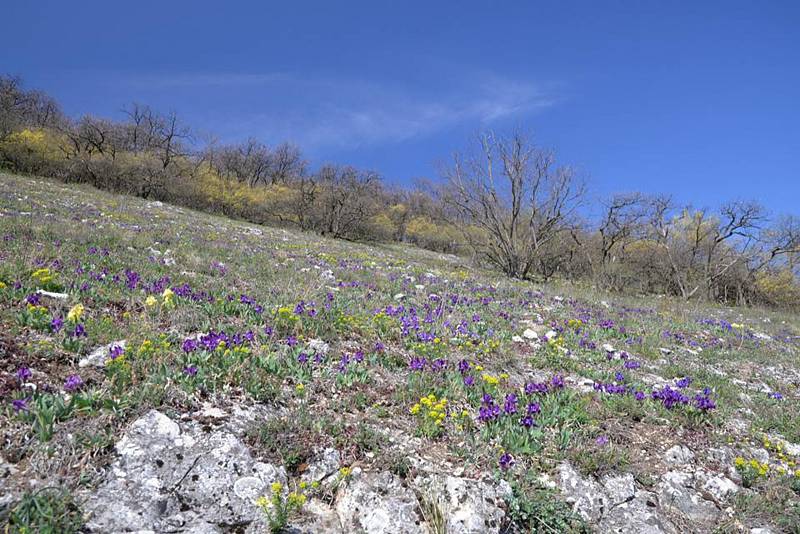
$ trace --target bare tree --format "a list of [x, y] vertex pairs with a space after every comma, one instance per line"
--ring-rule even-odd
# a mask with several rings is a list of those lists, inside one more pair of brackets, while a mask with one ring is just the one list
[[375, 172], [361, 171], [353, 167], [339, 167], [331, 165], [326, 165], [321, 168], [317, 174], [317, 182], [321, 189], [318, 199], [319, 205], [319, 212], [318, 227], [321, 234], [341, 238], [353, 238], [358, 237], [359, 230], [371, 215], [375, 213], [376, 206], [375, 202], [380, 196], [380, 178]]
[[34, 90], [27, 90], [23, 88], [22, 81], [19, 77], [0, 75], [0, 140], [17, 130], [28, 127], [38, 128], [49, 127], [55, 127], [62, 123], [65, 119], [60, 107], [55, 100], [42, 92]]
[[758, 237], [756, 233], [766, 218], [765, 212], [762, 206], [754, 202], [733, 202], [723, 205], [720, 211], [719, 222], [711, 226], [710, 234], [706, 240], [704, 272], [704, 278], [708, 299], [716, 297], [716, 282], [732, 268], [748, 260], [758, 241]]
[[191, 133], [188, 127], [181, 123], [174, 112], [164, 115], [159, 114], [147, 107], [135, 103], [123, 112], [127, 115], [125, 146], [127, 150], [141, 156], [137, 173], [141, 177], [136, 184], [138, 195], [147, 198], [154, 196], [160, 197], [165, 194], [167, 181], [182, 177], [180, 166], [175, 165], [176, 160], [189, 155], [185, 145], [191, 140]]
[[445, 199], [459, 219], [457, 223], [477, 228], [480, 232], [464, 232], [465, 237], [476, 253], [512, 277], [525, 278], [531, 274], [544, 247], [565, 229], [579, 204], [584, 192], [583, 184], [576, 179], [575, 173], [570, 167], [556, 166], [553, 152], [534, 146], [521, 132], [502, 138], [490, 132], [479, 137], [479, 150], [467, 155], [455, 154], [453, 165], [444, 172], [448, 187]]

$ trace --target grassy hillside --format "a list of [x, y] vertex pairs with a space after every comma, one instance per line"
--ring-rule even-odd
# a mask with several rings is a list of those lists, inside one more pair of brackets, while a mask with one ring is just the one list
[[[33, 178], [0, 174], [0, 410], [3, 519], [14, 529], [53, 523], [56, 531], [67, 531], [88, 520], [81, 502], [104, 481], [118, 441], [130, 423], [153, 408], [182, 422], [202, 418], [211, 407], [228, 413], [245, 408], [263, 410], [242, 432], [252, 456], [286, 469], [286, 483], [308, 498], [291, 517], [300, 522], [312, 502], [334, 506], [355, 467], [364, 472], [390, 472], [404, 481], [429, 471], [510, 483], [512, 490], [499, 528], [563, 531], [597, 527], [612, 519], [605, 510], [594, 517], [565, 486], [564, 465], [575, 469], [585, 484], [631, 473], [638, 493], [658, 497], [657, 514], [665, 529], [743, 531], [756, 526], [797, 533], [800, 507], [800, 318], [757, 309], [727, 309], [661, 298], [619, 299], [586, 288], [532, 285], [471, 268], [465, 260], [398, 245], [368, 246], [232, 221], [184, 209]], [[342, 455], [337, 485], [327, 490], [297, 485], [318, 453], [328, 447]], [[668, 502], [670, 474], [682, 469], [692, 471], [697, 498], [708, 505], [708, 518]], [[436, 532], [436, 500], [420, 496], [420, 523]], [[705, 483], [715, 477], [730, 481], [737, 489], [718, 494]], [[676, 464], [667, 453], [677, 445], [692, 451]]]

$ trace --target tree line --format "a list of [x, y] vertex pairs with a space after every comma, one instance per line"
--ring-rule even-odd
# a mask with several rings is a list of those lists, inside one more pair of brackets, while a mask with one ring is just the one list
[[670, 295], [736, 304], [764, 304], [794, 308], [800, 300], [800, 217], [789, 215], [773, 217], [754, 201], [730, 201], [710, 210], [678, 204], [668, 195], [618, 194], [591, 206], [601, 214], [589, 219], [584, 213], [589, 201], [586, 183], [573, 167], [559, 163], [554, 153], [518, 131], [502, 136], [487, 131], [442, 167], [440, 179], [402, 187], [387, 184], [378, 173], [345, 165], [324, 164], [313, 170], [299, 147], [287, 143], [271, 146], [252, 138], [236, 144], [199, 143], [193, 130], [173, 113], [163, 114], [139, 103], [128, 106], [118, 121], [93, 116], [67, 117], [54, 99], [41, 91], [26, 89], [19, 78], [0, 75], [0, 165], [17, 172], [47, 176], [71, 183], [86, 183], [105, 190], [159, 200], [263, 224], [293, 227], [340, 239], [409, 243], [436, 251], [464, 255], [481, 264], [490, 265], [515, 278], [546, 280], [556, 277], [586, 281], [611, 291]]

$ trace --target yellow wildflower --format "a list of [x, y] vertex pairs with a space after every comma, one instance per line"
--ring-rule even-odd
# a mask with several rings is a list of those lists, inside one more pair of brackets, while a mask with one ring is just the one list
[[485, 373], [482, 376], [482, 380], [488, 384], [491, 385], [496, 385], [499, 383], [499, 379], [491, 374]]
[[44, 268], [36, 270], [31, 274], [32, 278], [36, 279], [41, 283], [45, 283], [50, 282], [53, 278], [53, 276], [48, 268]]
[[283, 487], [281, 483], [279, 482], [273, 482], [271, 485], [271, 489], [272, 493], [276, 495], [281, 493]]
[[174, 300], [175, 294], [170, 288], [166, 288], [162, 294], [163, 302], [164, 306], [170, 307], [174, 306]]
[[417, 415], [420, 411], [421, 407], [419, 403], [415, 403], [410, 409], [410, 413], [413, 415]]
[[82, 304], [78, 304], [69, 310], [67, 316], [67, 320], [71, 322], [76, 322], [80, 320], [84, 312], [84, 307]]
[[288, 497], [288, 503], [298, 507], [303, 505], [306, 501], [306, 496], [300, 493], [295, 492], [291, 492]]
[[298, 383], [295, 387], [295, 391], [298, 393], [303, 393], [305, 389], [305, 388], [304, 384], [300, 383]]
[[151, 295], [146, 298], [145, 303], [146, 307], [151, 307], [155, 306], [158, 302], [156, 298], [152, 295]]
[[4, 282], [0, 281], [0, 289], [5, 289], [7, 286]]

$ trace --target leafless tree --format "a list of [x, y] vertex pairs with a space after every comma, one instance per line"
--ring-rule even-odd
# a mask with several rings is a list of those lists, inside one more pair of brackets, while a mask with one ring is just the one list
[[452, 166], [444, 171], [448, 186], [445, 200], [453, 209], [458, 218], [457, 222], [478, 228], [480, 233], [465, 232], [465, 237], [476, 252], [511, 277], [526, 278], [531, 274], [544, 247], [570, 225], [570, 220], [583, 197], [584, 187], [571, 167], [557, 166], [553, 152], [533, 145], [521, 132], [507, 137], [500, 137], [490, 132], [479, 137], [479, 149], [466, 155], [455, 154]]
[[17, 130], [28, 127], [38, 128], [49, 127], [55, 127], [65, 120], [64, 116], [58, 103], [52, 98], [40, 91], [23, 89], [22, 80], [18, 77], [0, 75], [0, 140]]
[[321, 190], [318, 197], [319, 209], [318, 227], [321, 234], [333, 237], [344, 238], [353, 238], [358, 237], [358, 230], [375, 211], [375, 201], [379, 194], [380, 178], [375, 172], [361, 171], [353, 167], [342, 167], [327, 165], [321, 168], [317, 174], [317, 181]]

